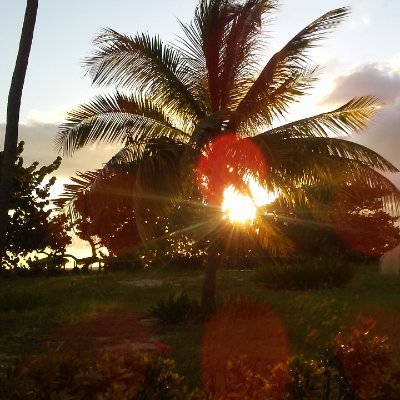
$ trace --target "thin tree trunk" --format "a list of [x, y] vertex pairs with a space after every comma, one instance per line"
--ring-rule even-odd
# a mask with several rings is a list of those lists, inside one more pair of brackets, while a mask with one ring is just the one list
[[2, 262], [6, 252], [6, 236], [7, 230], [11, 188], [14, 176], [14, 170], [18, 140], [18, 130], [21, 100], [26, 73], [36, 20], [38, 4], [38, 0], [27, 0], [25, 15], [22, 30], [18, 53], [9, 92], [7, 108], [7, 120], [4, 144], [3, 162], [1, 167], [0, 190], [0, 269], [2, 266]]
[[210, 248], [205, 263], [205, 274], [203, 283], [202, 294], [202, 301], [201, 303], [203, 312], [207, 314], [213, 312], [216, 308], [216, 283], [217, 273], [219, 258], [218, 253], [216, 248]]
[[95, 259], [97, 258], [96, 246], [94, 240], [91, 236], [88, 236], [87, 240], [90, 245], [92, 254], [92, 258]]

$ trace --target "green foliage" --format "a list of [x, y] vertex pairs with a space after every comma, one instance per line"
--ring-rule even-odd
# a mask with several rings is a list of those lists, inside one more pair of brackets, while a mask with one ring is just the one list
[[354, 276], [355, 270], [353, 265], [338, 258], [327, 258], [325, 259], [312, 259], [308, 261], [279, 264], [268, 264], [260, 268], [256, 276], [257, 281], [264, 285], [269, 289], [276, 290], [301, 290], [338, 287], [342, 286], [348, 282]]
[[326, 366], [324, 362], [307, 359], [302, 356], [293, 356], [286, 361], [273, 366], [266, 366], [264, 373], [258, 373], [252, 370], [246, 363], [246, 359], [239, 359], [228, 363], [227, 370], [228, 377], [227, 382], [226, 393], [220, 397], [225, 400], [237, 398], [245, 400], [261, 400], [265, 399], [272, 400], [297, 400], [301, 399], [324, 400], [355, 399], [347, 397], [341, 397], [345, 392], [341, 390], [340, 379], [338, 372]]
[[371, 190], [361, 182], [353, 182], [348, 184], [346, 191], [340, 190], [332, 190], [325, 187], [316, 187], [311, 189], [319, 199], [320, 204], [315, 212], [302, 207], [286, 210], [280, 224], [281, 231], [292, 240], [296, 250], [296, 258], [307, 259], [311, 257], [338, 257], [352, 261], [366, 261], [377, 260], [386, 252], [397, 245], [400, 239], [400, 227], [396, 225], [398, 217], [390, 214], [384, 206], [384, 199], [388, 194], [385, 190], [377, 189]]
[[[15, 176], [12, 187], [9, 218], [6, 240], [7, 255], [3, 261], [4, 266], [15, 268], [28, 254], [35, 251], [39, 253], [50, 251], [54, 254], [59, 254], [64, 252], [71, 239], [67, 233], [68, 227], [66, 216], [53, 216], [49, 207], [50, 203], [50, 190], [55, 182], [55, 177], [48, 178], [60, 165], [61, 160], [59, 156], [51, 165], [39, 167], [37, 161], [25, 168], [22, 155], [24, 142], [20, 142], [17, 151], [17, 160], [15, 166]], [[0, 162], [3, 156], [0, 152]]]
[[337, 228], [336, 232], [348, 249], [353, 253], [353, 257], [360, 260], [378, 260], [384, 253], [393, 248], [400, 242], [400, 228], [397, 224], [398, 216], [390, 215], [385, 208], [383, 200], [387, 194], [383, 191], [375, 190], [360, 190], [360, 185], [353, 184], [352, 192], [351, 196], [346, 196], [342, 193], [336, 195], [335, 204], [330, 210], [331, 218]]
[[400, 392], [400, 370], [392, 363], [392, 348], [388, 343], [388, 337], [374, 336], [371, 332], [375, 325], [374, 320], [368, 320], [361, 329], [355, 329], [349, 337], [336, 336], [334, 342], [334, 346], [329, 358], [330, 365], [338, 370], [342, 378], [346, 383], [349, 389], [357, 399], [364, 400], [370, 399], [377, 400], [397, 399]]
[[245, 400], [296, 400], [300, 399], [319, 400], [397, 400], [400, 389], [400, 369], [392, 363], [391, 355], [391, 349], [384, 338], [371, 335], [372, 321], [368, 321], [361, 330], [355, 329], [349, 337], [344, 338], [340, 334], [329, 343], [328, 347], [318, 359], [310, 359], [300, 355], [292, 356], [285, 362], [272, 366], [266, 366], [263, 373], [256, 372], [246, 363], [246, 359], [237, 359], [229, 362], [227, 366], [227, 376], [225, 392], [218, 398], [225, 400], [239, 398]]
[[156, 355], [126, 351], [105, 352], [100, 356], [80, 354], [66, 354], [56, 353], [34, 357], [20, 357], [12, 366], [3, 366], [0, 375], [0, 398], [11, 400], [49, 400], [53, 399], [66, 400], [98, 400], [102, 399], [125, 400], [149, 400], [158, 399], [197, 400], [206, 399], [199, 389], [191, 390], [185, 383], [183, 378], [174, 371], [174, 362]]
[[201, 319], [202, 314], [200, 305], [197, 301], [191, 300], [187, 294], [183, 292], [179, 293], [169, 293], [167, 299], [160, 300], [151, 308], [151, 314], [164, 324], [186, 324], [189, 322]]

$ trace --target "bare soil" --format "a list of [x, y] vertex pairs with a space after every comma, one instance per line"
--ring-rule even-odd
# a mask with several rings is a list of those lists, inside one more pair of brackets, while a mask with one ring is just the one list
[[154, 344], [158, 339], [155, 335], [155, 321], [145, 316], [127, 309], [111, 309], [99, 313], [92, 317], [73, 324], [58, 327], [52, 330], [45, 339], [42, 345], [42, 350], [65, 351], [77, 351], [82, 352], [101, 351], [105, 350], [110, 351], [122, 348], [128, 348], [140, 350], [149, 350], [155, 348]]

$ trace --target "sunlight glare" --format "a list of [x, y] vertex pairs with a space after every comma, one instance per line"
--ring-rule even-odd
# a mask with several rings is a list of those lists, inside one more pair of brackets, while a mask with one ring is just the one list
[[252, 196], [242, 194], [231, 185], [224, 190], [223, 201], [221, 206], [222, 210], [225, 215], [225, 218], [229, 218], [230, 222], [235, 223], [243, 223], [250, 222], [255, 219], [257, 212], [257, 208], [273, 202], [277, 197], [277, 193], [269, 191], [263, 187], [253, 178], [249, 176], [248, 181], [248, 186]]

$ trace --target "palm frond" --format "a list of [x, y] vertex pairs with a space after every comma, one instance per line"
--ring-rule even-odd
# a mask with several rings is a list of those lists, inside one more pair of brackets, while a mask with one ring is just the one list
[[245, 140], [252, 140], [264, 155], [267, 163], [277, 169], [281, 168], [283, 163], [311, 159], [316, 155], [324, 156], [326, 159], [339, 160], [353, 160], [371, 168], [384, 172], [398, 172], [397, 168], [383, 157], [374, 151], [362, 145], [340, 138], [313, 137], [299, 138], [290, 138], [266, 135], [259, 135]]
[[290, 239], [283, 234], [275, 222], [276, 216], [260, 210], [258, 216], [249, 228], [249, 234], [254, 237], [268, 254], [274, 257], [282, 257], [284, 258], [288, 256], [293, 252], [294, 248], [293, 244]]
[[[275, 53], [263, 69], [237, 107], [236, 112], [230, 127], [235, 130], [241, 131], [245, 128], [253, 128], [261, 122], [266, 125], [270, 125], [272, 115], [283, 113], [289, 104], [300, 96], [304, 95], [313, 82], [312, 74], [304, 74], [308, 61], [308, 51], [312, 48], [345, 18], [349, 12], [348, 8], [344, 7], [328, 12], [310, 24], [290, 40], [279, 52]], [[262, 119], [259, 115], [260, 110], [259, 106], [260, 100], [265, 104], [267, 99], [270, 104]], [[279, 94], [285, 86], [292, 90], [291, 96], [282, 101]], [[274, 108], [274, 100], [278, 102]]]
[[375, 170], [356, 161], [352, 160], [337, 160], [327, 159], [323, 156], [317, 155], [305, 163], [297, 163], [285, 166], [286, 170], [271, 171], [269, 184], [279, 188], [279, 197], [277, 201], [282, 207], [292, 209], [298, 207], [304, 207], [312, 211], [313, 214], [324, 214], [324, 209], [320, 207], [332, 193], [345, 192], [351, 188], [351, 185], [354, 181], [363, 186], [368, 190], [378, 193], [383, 193], [382, 198], [382, 203], [385, 210], [394, 215], [399, 216], [400, 208], [400, 193], [396, 186], [387, 178]]
[[137, 140], [159, 137], [179, 138], [183, 141], [188, 140], [188, 135], [180, 129], [174, 127], [170, 119], [161, 108], [154, 105], [149, 99], [139, 96], [127, 96], [118, 92], [114, 95], [99, 95], [93, 100], [68, 113], [67, 120], [60, 128], [56, 141], [56, 146], [58, 150], [62, 149], [64, 153], [70, 155], [80, 148], [98, 141], [112, 142], [123, 142], [129, 138]]
[[100, 170], [84, 172], [78, 172], [76, 177], [71, 178], [72, 183], [65, 186], [64, 193], [54, 202], [59, 210], [69, 215], [72, 221], [83, 218], [93, 221], [102, 210], [109, 210], [118, 209], [125, 206], [134, 211], [134, 220], [139, 234], [144, 241], [155, 236], [160, 220], [170, 212], [173, 205], [182, 195], [182, 185], [181, 164], [188, 149], [182, 144], [166, 140], [160, 140], [141, 144], [133, 143], [129, 144], [119, 152]]
[[73, 182], [64, 185], [64, 191], [58, 198], [53, 200], [53, 203], [59, 211], [69, 215], [71, 220], [74, 221], [86, 213], [83, 211], [87, 208], [84, 202], [85, 197], [93, 188], [98, 181], [99, 173], [99, 169], [94, 171], [78, 172], [76, 176], [69, 178]]
[[98, 47], [93, 56], [86, 58], [85, 63], [88, 72], [95, 84], [102, 85], [114, 84], [121, 88], [134, 90], [140, 93], [146, 92], [160, 107], [166, 107], [174, 114], [183, 118], [195, 121], [205, 116], [200, 104], [195, 98], [185, 83], [185, 66], [181, 56], [177, 50], [164, 44], [159, 37], [150, 37], [147, 33], [130, 37], [119, 33], [111, 29], [105, 29], [93, 42]]
[[[307, 66], [302, 69], [295, 71], [282, 82], [278, 82], [271, 91], [268, 90], [260, 94], [256, 102], [252, 106], [250, 118], [244, 117], [247, 111], [243, 109], [238, 111], [238, 108], [233, 113], [227, 129], [235, 132], [242, 137], [251, 136], [257, 133], [261, 127], [270, 127], [275, 121], [284, 118], [287, 107], [295, 101], [297, 101], [297, 98], [306, 94], [313, 85], [316, 79], [316, 75], [317, 67], [311, 66]], [[238, 107], [243, 104], [241, 101]]]
[[378, 172], [374, 169], [369, 167], [365, 167], [365, 165], [355, 160], [349, 161], [348, 170], [348, 175], [353, 182], [358, 182], [362, 184], [368, 189], [377, 191], [377, 193], [383, 193], [382, 201], [384, 209], [393, 214], [394, 215], [400, 216], [400, 192], [396, 185], [383, 175]]
[[260, 46], [262, 42], [261, 38], [263, 22], [271, 12], [276, 9], [277, 2], [274, 0], [248, 0], [240, 5], [236, 5], [237, 9], [235, 17], [231, 23], [224, 42], [221, 73], [219, 78], [222, 83], [220, 95], [220, 110], [234, 110], [241, 99], [249, 88], [252, 81], [248, 78], [256, 74], [257, 61], [260, 55]]
[[229, 1], [219, 0], [201, 0], [195, 12], [195, 26], [197, 30], [195, 34], [199, 36], [206, 68], [208, 91], [210, 99], [211, 111], [213, 113], [220, 111], [220, 87], [222, 83], [219, 79], [221, 73], [222, 63], [222, 54], [221, 49], [223, 48], [224, 38], [227, 32], [227, 28], [232, 21], [234, 17], [235, 10]]
[[305, 188], [316, 188], [327, 187], [334, 188], [345, 187], [349, 182], [358, 181], [373, 190], [384, 191], [386, 199], [385, 204], [393, 210], [399, 207], [399, 191], [381, 172], [398, 172], [397, 168], [374, 151], [362, 145], [338, 138], [316, 137], [296, 137], [292, 138], [279, 135], [258, 135], [252, 138], [243, 139], [252, 141], [256, 145], [263, 155], [264, 161], [258, 168], [267, 168], [266, 179], [263, 183], [268, 187], [279, 188], [281, 199], [286, 205], [312, 204], [309, 190], [306, 194]]
[[201, 0], [195, 11], [195, 17], [192, 23], [188, 24], [180, 23], [186, 38], [179, 39], [182, 45], [181, 51], [188, 63], [192, 68], [192, 82], [203, 82], [207, 87], [202, 91], [207, 91], [209, 108], [211, 114], [222, 110], [233, 109], [237, 101], [245, 90], [248, 77], [254, 74], [257, 61], [256, 54], [259, 49], [262, 21], [268, 13], [276, 8], [276, 0], [247, 0], [242, 3], [222, 0]]
[[379, 100], [372, 96], [356, 97], [335, 110], [292, 122], [270, 130], [263, 133], [260, 135], [268, 135], [288, 138], [317, 137], [328, 137], [330, 133], [339, 136], [350, 135], [361, 131], [367, 127], [367, 123], [375, 114], [380, 107]]
[[156, 203], [164, 204], [169, 204], [176, 200], [182, 193], [182, 161], [189, 160], [186, 156], [192, 152], [191, 147], [179, 142], [169, 139], [163, 138], [129, 143], [105, 164], [100, 172], [100, 178], [103, 174], [107, 177], [112, 171], [121, 166], [128, 166], [129, 173], [135, 177], [135, 196], [142, 198], [149, 202], [149, 209], [152, 201], [154, 209], [157, 205]]

